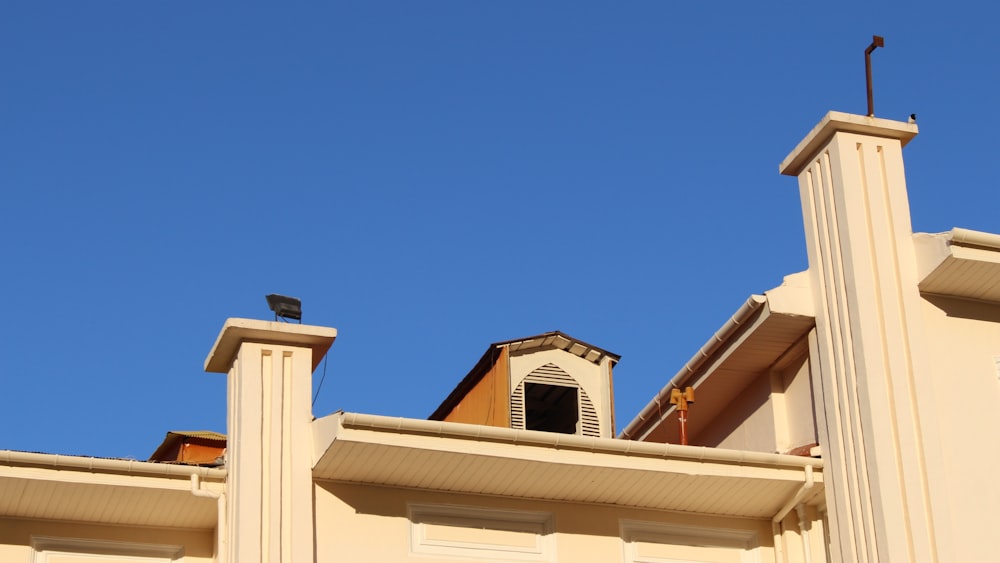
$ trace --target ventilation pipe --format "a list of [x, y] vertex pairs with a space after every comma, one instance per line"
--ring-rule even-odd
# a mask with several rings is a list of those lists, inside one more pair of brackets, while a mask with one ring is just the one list
[[216, 492], [201, 488], [200, 478], [197, 473], [192, 473], [190, 477], [191, 481], [191, 492], [195, 497], [207, 498], [216, 500], [217, 508], [217, 561], [223, 563], [228, 561], [227, 556], [226, 498], [224, 493]]
[[[783, 542], [781, 524], [782, 520], [793, 510], [800, 505], [806, 496], [815, 485], [812, 465], [807, 465], [804, 470], [805, 472], [805, 480], [803, 484], [786, 504], [775, 515], [772, 519], [772, 531], [774, 539], [774, 546], [776, 557], [776, 561], [781, 562], [785, 561], [783, 550]], [[809, 561], [808, 546], [807, 547], [807, 562]]]
[[811, 563], [811, 547], [809, 539], [810, 524], [806, 512], [805, 505], [800, 503], [795, 508], [798, 518], [799, 527], [802, 539], [804, 554], [804, 559], [805, 563]]

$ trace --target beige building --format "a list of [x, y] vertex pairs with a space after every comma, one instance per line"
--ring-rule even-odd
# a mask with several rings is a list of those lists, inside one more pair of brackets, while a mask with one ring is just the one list
[[[618, 434], [613, 409], [613, 370], [619, 356], [557, 331], [493, 344], [427, 421], [340, 412], [315, 418], [310, 405], [311, 374], [337, 338], [332, 328], [239, 319], [227, 320], [205, 363], [206, 370], [228, 377], [228, 434], [170, 432], [151, 463], [0, 450], [0, 561], [54, 563], [388, 561], [597, 561], [652, 562], [991, 561], [1000, 550], [992, 544], [1000, 489], [990, 472], [1000, 464], [1000, 235], [957, 229], [941, 234], [912, 234], [901, 150], [918, 133], [915, 124], [830, 112], [781, 164], [780, 173], [799, 177], [810, 267], [761, 295], [752, 295]], [[690, 445], [680, 445], [678, 411], [670, 396], [691, 387], [697, 400], [685, 429]]]

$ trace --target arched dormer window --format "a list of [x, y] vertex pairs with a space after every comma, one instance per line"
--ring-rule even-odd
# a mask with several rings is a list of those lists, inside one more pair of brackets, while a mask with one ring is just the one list
[[516, 388], [511, 398], [511, 428], [535, 430], [596, 437], [600, 437], [600, 425], [596, 410], [591, 400], [575, 379], [555, 364], [549, 363], [533, 370]]

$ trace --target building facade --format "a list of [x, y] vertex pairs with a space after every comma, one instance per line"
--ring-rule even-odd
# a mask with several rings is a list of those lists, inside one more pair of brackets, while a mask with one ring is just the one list
[[[613, 402], [613, 369], [619, 356], [560, 332], [494, 343], [427, 421], [342, 412], [315, 418], [311, 410], [311, 374], [337, 338], [333, 328], [229, 318], [205, 362], [206, 371], [224, 374], [227, 379], [227, 434], [170, 433], [151, 463], [0, 450], [0, 560], [50, 563], [115, 562], [491, 561], [762, 562], [988, 561], [997, 557], [990, 535], [1000, 491], [989, 472], [1000, 463], [1000, 235], [958, 229], [938, 234], [912, 233], [901, 150], [918, 132], [915, 124], [830, 112], [780, 165], [781, 173], [799, 178], [810, 269], [787, 277], [781, 286], [749, 298], [616, 436]], [[697, 398], [697, 416], [686, 423], [689, 445], [679, 445], [679, 411], [670, 396], [690, 387]]]

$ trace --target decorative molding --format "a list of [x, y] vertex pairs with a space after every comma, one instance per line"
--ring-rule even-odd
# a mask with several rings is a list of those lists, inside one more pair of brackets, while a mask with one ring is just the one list
[[82, 559], [96, 559], [107, 560], [109, 556], [127, 563], [165, 563], [182, 561], [184, 555], [182, 546], [175, 545], [151, 544], [129, 542], [45, 536], [31, 536], [32, 557], [31, 563], [48, 563], [51, 556], [76, 556]]
[[[731, 549], [739, 552], [741, 563], [761, 563], [759, 539], [757, 533], [749, 530], [721, 528], [707, 528], [645, 521], [623, 520], [619, 521], [624, 553], [624, 562], [629, 563], [699, 563], [703, 560], [681, 559], [669, 557], [641, 555], [638, 548], [640, 543], [649, 543], [681, 546]], [[702, 561], [715, 561], [715, 558]]]
[[446, 505], [432, 505], [412, 504], [407, 506], [410, 525], [410, 549], [412, 554], [459, 557], [470, 559], [480, 559], [526, 561], [556, 561], [553, 520], [551, 513]]

